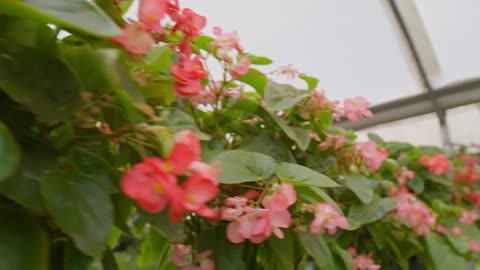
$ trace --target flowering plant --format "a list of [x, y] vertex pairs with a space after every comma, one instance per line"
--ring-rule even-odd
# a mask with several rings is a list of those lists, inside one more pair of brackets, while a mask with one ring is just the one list
[[[325, 92], [317, 89], [318, 80], [300, 72], [290, 65], [271, 70], [272, 59], [248, 53], [237, 33], [213, 28], [214, 38], [203, 34], [207, 21], [205, 17], [173, 0], [140, 0], [137, 20], [124, 20], [123, 16], [132, 1], [49, 0], [45, 1], [0, 1], [0, 111], [0, 209], [1, 269], [17, 270], [72, 269], [350, 269], [406, 269], [418, 262], [428, 269], [464, 269], [480, 250], [480, 233], [477, 223], [480, 204], [480, 169], [478, 148], [459, 146], [448, 156], [442, 149], [385, 141], [373, 134], [362, 143], [353, 132], [336, 127], [335, 122], [343, 118], [353, 122], [373, 116], [364, 97], [347, 98], [342, 102], [327, 99]], [[277, 75], [305, 81], [305, 90], [274, 82]], [[210, 73], [212, 65], [219, 65], [221, 72]]]

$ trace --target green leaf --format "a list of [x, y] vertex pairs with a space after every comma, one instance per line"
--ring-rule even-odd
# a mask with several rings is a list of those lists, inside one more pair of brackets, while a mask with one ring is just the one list
[[0, 270], [48, 270], [49, 247], [47, 235], [39, 224], [30, 218], [21, 214], [17, 211], [2, 209], [0, 211], [0, 258], [1, 256]]
[[262, 96], [264, 95], [264, 91], [268, 80], [265, 74], [258, 70], [251, 68], [250, 68], [247, 74], [241, 76], [241, 77], [237, 78], [238, 81], [245, 83], [253, 87], [257, 92], [259, 94]]
[[357, 174], [355, 175], [345, 175], [344, 182], [344, 186], [348, 188], [365, 204], [369, 204], [373, 199], [374, 195], [373, 186], [375, 183], [371, 180], [362, 175]]
[[161, 80], [156, 80], [145, 85], [140, 85], [140, 89], [143, 95], [147, 100], [149, 104], [152, 104], [156, 106], [168, 106], [172, 104], [176, 99], [176, 95], [173, 89], [173, 86], [176, 80], [172, 77], [167, 77]]
[[122, 16], [121, 3], [126, 1], [121, 1], [101, 0], [95, 0], [95, 3], [117, 24], [121, 26], [125, 26], [125, 21]]
[[217, 226], [213, 229], [207, 230], [202, 231], [199, 236], [199, 249], [198, 251], [202, 252], [208, 250], [213, 250], [212, 258], [215, 263], [215, 269], [242, 270], [247, 270], [247, 267], [242, 256], [243, 246], [242, 244], [235, 244], [229, 241], [226, 237], [226, 230], [225, 226]]
[[328, 129], [332, 123], [334, 118], [332, 113], [328, 112], [322, 112], [318, 117], [320, 124], [323, 129]]
[[209, 36], [201, 35], [202, 36], [195, 37], [195, 38], [191, 40], [191, 43], [200, 49], [201, 49], [208, 52], [211, 51], [209, 44], [214, 41], [215, 41], [215, 39]]
[[105, 250], [113, 223], [113, 208], [109, 197], [100, 186], [91, 180], [65, 171], [53, 171], [44, 178], [41, 183], [41, 190], [46, 207], [52, 214], [56, 224], [65, 232], [72, 237], [76, 246], [84, 253], [93, 256], [98, 256]]
[[320, 188], [313, 186], [297, 186], [295, 188], [300, 199], [301, 197], [302, 201], [304, 201], [308, 203], [325, 202], [331, 204], [337, 211], [338, 212], [343, 215], [343, 211], [342, 210], [337, 204], [335, 200], [328, 195], [325, 191]]
[[417, 175], [413, 179], [409, 179], [407, 182], [407, 186], [411, 189], [416, 193], [419, 194], [423, 193], [425, 186], [424, 179]]
[[467, 269], [467, 262], [464, 257], [456, 253], [450, 245], [446, 241], [443, 237], [435, 233], [430, 233], [425, 236], [425, 241], [427, 249], [431, 260], [436, 270], [466, 269]]
[[108, 193], [114, 193], [119, 191], [118, 184], [114, 179], [118, 179], [118, 174], [115, 170], [109, 163], [109, 162], [102, 157], [82, 147], [76, 147], [71, 150], [70, 155], [70, 159], [73, 165], [77, 170], [81, 174], [85, 176], [90, 178], [99, 184]]
[[140, 267], [144, 267], [149, 264], [153, 263], [157, 263], [162, 257], [164, 253], [168, 253], [170, 249], [170, 245], [165, 237], [155, 228], [151, 227], [149, 230], [145, 240], [142, 244], [138, 263]]
[[295, 159], [292, 154], [291, 151], [280, 142], [276, 140], [266, 133], [262, 133], [258, 136], [245, 138], [241, 143], [239, 150], [261, 153], [272, 157], [278, 162], [284, 162], [295, 163]]
[[308, 86], [308, 90], [314, 90], [317, 86], [319, 82], [319, 80], [317, 78], [309, 76], [305, 74], [300, 74], [298, 77], [306, 82]]
[[183, 222], [175, 225], [171, 225], [168, 218], [167, 211], [165, 210], [159, 213], [150, 213], [139, 209], [140, 217], [152, 226], [159, 230], [159, 231], [163, 236], [171, 241], [179, 242], [183, 240], [185, 236]]
[[172, 51], [170, 47], [166, 46], [153, 47], [145, 57], [144, 60], [145, 69], [150, 72], [155, 73], [166, 72], [170, 71], [171, 60], [172, 56]]
[[50, 121], [59, 121], [71, 118], [80, 100], [79, 88], [74, 76], [65, 64], [58, 59], [44, 53], [35, 49], [11, 43], [4, 40], [0, 40], [0, 81], [0, 86], [11, 98], [25, 106], [36, 114], [42, 119]]
[[309, 92], [299, 90], [292, 86], [287, 84], [278, 84], [272, 81], [269, 81], [266, 86], [264, 96], [265, 94], [265, 100], [266, 108], [273, 111], [289, 109], [302, 101], [309, 96]]
[[374, 141], [377, 145], [381, 146], [385, 144], [384, 140], [381, 137], [374, 133], [368, 133], [367, 135], [370, 140]]
[[63, 269], [68, 270], [86, 270], [92, 262], [93, 258], [82, 253], [78, 250], [77, 250], [73, 244], [69, 241], [70, 242], [65, 243], [64, 252]]
[[109, 249], [107, 249], [104, 254], [101, 260], [102, 264], [102, 269], [105, 270], [118, 270], [119, 268], [119, 267], [113, 254], [111, 250]]
[[160, 116], [164, 121], [165, 126], [176, 132], [186, 129], [188, 129], [192, 131], [198, 136], [200, 140], [209, 140], [210, 136], [200, 131], [194, 120], [187, 114], [175, 108], [169, 108], [164, 110], [163, 110]]
[[22, 1], [4, 1], [0, 2], [0, 9], [2, 13], [25, 18], [29, 18], [40, 21], [44, 23], [52, 23], [61, 26], [85, 32], [91, 34], [103, 36], [113, 36], [122, 34], [119, 28], [93, 1], [77, 0], [71, 0], [67, 1], [61, 0], [45, 0], [41, 1], [33, 0], [24, 0]]
[[262, 154], [254, 152], [248, 152], [240, 150], [230, 150], [217, 155], [213, 160], [221, 161], [221, 170], [218, 179], [220, 183], [232, 184], [237, 183], [247, 182], [260, 180], [269, 178], [275, 172], [276, 162], [272, 157]]
[[368, 204], [354, 204], [350, 209], [348, 216], [348, 218], [353, 220], [361, 224], [365, 224], [380, 220], [388, 213], [396, 208], [396, 203], [398, 202], [398, 198], [380, 198], [376, 195], [373, 200]]
[[337, 245], [335, 245], [333, 250], [341, 259], [342, 260], [346, 270], [355, 270], [355, 265], [352, 257], [349, 252], [348, 252]]
[[9, 198], [15, 201], [21, 205], [30, 209], [36, 212], [43, 212], [45, 208], [40, 191], [40, 180], [56, 165], [55, 152], [46, 144], [38, 144], [29, 144], [23, 145], [23, 154], [20, 162], [20, 166], [14, 175], [5, 180], [0, 183], [0, 193]]
[[313, 186], [322, 187], [340, 187], [337, 183], [328, 177], [324, 175], [309, 168], [299, 165], [288, 163], [281, 163], [277, 166], [276, 173], [283, 181], [290, 182], [295, 185]]
[[431, 181], [447, 187], [451, 187], [453, 184], [453, 183], [452, 179], [448, 178], [445, 176], [437, 176], [431, 173], [429, 173], [426, 175], [427, 179]]
[[17, 144], [13, 136], [9, 130], [7, 126], [0, 122], [0, 161], [1, 159], [0, 168], [0, 182], [13, 174], [19, 164], [20, 158], [20, 152], [18, 148]]
[[305, 151], [308, 147], [311, 139], [308, 133], [305, 129], [297, 127], [292, 127], [290, 126], [281, 118], [272, 114], [270, 114], [273, 119], [279, 126], [289, 138], [296, 142], [301, 151]]
[[268, 65], [272, 63], [274, 61], [269, 58], [261, 56], [257, 56], [252, 54], [246, 54], [247, 58], [251, 61], [252, 64], [257, 65]]
[[268, 238], [268, 240], [264, 242], [259, 253], [259, 257], [261, 258], [263, 266], [267, 269], [286, 270], [294, 270], [295, 258], [295, 238], [292, 231], [288, 230], [284, 232], [285, 236], [283, 240], [276, 237], [272, 237]]
[[307, 253], [311, 255], [315, 261], [318, 267], [323, 270], [337, 270], [335, 265], [334, 258], [324, 238], [320, 235], [314, 235], [310, 233], [306, 232], [299, 232], [298, 234], [301, 242]]
[[447, 233], [446, 235], [448, 240], [451, 245], [459, 254], [463, 254], [464, 255], [470, 252], [470, 248], [469, 245], [468, 240], [466, 237], [462, 236], [455, 236], [450, 233]]
[[129, 218], [132, 211], [133, 207], [132, 201], [119, 192], [118, 194], [116, 194], [112, 195], [112, 200], [114, 207], [114, 220], [115, 226], [116, 226], [123, 231], [130, 234], [130, 230], [127, 224], [128, 218]]

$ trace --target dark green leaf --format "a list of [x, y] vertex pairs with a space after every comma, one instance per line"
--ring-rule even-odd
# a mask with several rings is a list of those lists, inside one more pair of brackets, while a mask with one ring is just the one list
[[293, 270], [295, 262], [295, 239], [292, 231], [289, 230], [285, 231], [285, 235], [284, 239], [280, 239], [276, 237], [270, 237], [264, 244], [261, 248], [260, 254], [259, 254], [265, 269], [288, 270]]
[[319, 80], [317, 78], [309, 76], [305, 74], [300, 74], [298, 77], [306, 82], [308, 86], [308, 90], [313, 90], [317, 87]]
[[346, 175], [344, 181], [344, 186], [350, 189], [364, 204], [368, 204], [369, 203], [373, 200], [374, 194], [373, 187], [375, 183], [371, 180], [367, 178], [362, 175], [357, 174], [355, 175]]
[[0, 183], [0, 193], [15, 201], [21, 205], [37, 212], [44, 212], [44, 206], [40, 190], [40, 181], [56, 164], [55, 157], [56, 159], [55, 152], [46, 144], [27, 144], [22, 146], [23, 150], [23, 154], [20, 162], [20, 166], [16, 173], [12, 176]]
[[107, 249], [104, 254], [101, 260], [102, 264], [102, 269], [105, 270], [118, 270], [119, 268], [115, 258], [111, 250], [109, 249]]
[[11, 98], [25, 106], [43, 119], [51, 121], [59, 121], [71, 118], [80, 101], [79, 88], [74, 76], [65, 64], [58, 59], [43, 53], [35, 49], [14, 44], [0, 39], [0, 86]]
[[380, 220], [388, 213], [396, 208], [396, 204], [399, 198], [380, 198], [376, 195], [373, 200], [368, 204], [354, 204], [350, 209], [348, 216], [348, 218], [353, 220], [361, 224], [364, 224]]
[[355, 265], [352, 256], [348, 252], [337, 245], [335, 245], [333, 250], [341, 259], [342, 260], [346, 270], [355, 270]]
[[72, 242], [67, 242], [66, 244], [65, 242], [64, 253], [64, 259], [63, 264], [64, 270], [86, 270], [92, 262], [93, 258], [82, 253], [78, 250], [75, 247]]
[[289, 109], [302, 101], [309, 96], [309, 92], [299, 90], [292, 86], [287, 84], [278, 84], [272, 81], [269, 81], [266, 86], [264, 95], [265, 99], [266, 108], [273, 111]]
[[97, 184], [91, 180], [65, 171], [53, 171], [44, 178], [41, 183], [41, 190], [46, 207], [52, 214], [57, 225], [73, 238], [74, 242], [79, 249], [86, 254], [94, 256], [98, 256], [105, 250], [113, 223], [113, 208], [110, 199], [103, 189]]
[[436, 270], [467, 269], [467, 261], [461, 256], [455, 252], [453, 248], [449, 245], [443, 237], [435, 233], [431, 233], [425, 236], [425, 241], [428, 251], [429, 255]]
[[323, 187], [340, 187], [337, 183], [328, 177], [320, 173], [306, 167], [299, 165], [288, 163], [281, 163], [277, 166], [276, 173], [283, 181], [290, 182], [295, 185], [301, 185]]
[[112, 195], [112, 200], [114, 207], [114, 222], [116, 226], [120, 229], [125, 232], [130, 233], [130, 229], [127, 225], [128, 219], [129, 218], [133, 208], [133, 205], [131, 200], [127, 198], [122, 194], [119, 193], [117, 194]]
[[174, 91], [173, 86], [175, 82], [174, 78], [168, 77], [164, 79], [151, 82], [145, 85], [141, 85], [140, 89], [143, 95], [149, 104], [152, 104], [156, 106], [168, 106], [172, 104], [176, 100], [176, 96]]
[[0, 122], [0, 161], [1, 159], [0, 168], [0, 182], [13, 174], [19, 164], [20, 158], [20, 152], [17, 146], [17, 144], [13, 136], [9, 130], [7, 126]]
[[427, 177], [427, 179], [431, 181], [442, 185], [445, 186], [449, 187], [453, 185], [452, 179], [448, 178], [445, 176], [438, 176], [431, 173], [428, 173], [426, 177]]
[[253, 87], [257, 92], [259, 94], [262, 96], [264, 95], [264, 91], [268, 80], [265, 74], [258, 70], [251, 68], [250, 68], [247, 74], [244, 75], [236, 79], [239, 81], [247, 84]]
[[77, 0], [71, 0], [67, 1], [61, 0], [49, 0], [47, 1], [27, 0], [21, 1], [4, 1], [0, 2], [0, 9], [2, 13], [25, 18], [29, 18], [46, 23], [52, 23], [58, 25], [92, 34], [106, 36], [112, 36], [122, 34], [119, 28], [93, 1]]
[[99, 184], [106, 192], [110, 193], [114, 193], [118, 191], [118, 184], [115, 179], [118, 179], [118, 174], [115, 170], [109, 163], [109, 162], [100, 156], [81, 147], [76, 147], [71, 150], [70, 154], [70, 158], [74, 167], [78, 170], [79, 173], [90, 178]]
[[407, 186], [412, 189], [415, 193], [419, 194], [423, 193], [425, 185], [423, 178], [417, 175], [413, 179], [409, 179], [407, 182]]
[[178, 242], [184, 240], [184, 229], [183, 222], [175, 225], [170, 224], [166, 210], [159, 213], [151, 213], [138, 209], [142, 219], [144, 220], [152, 226], [159, 230], [159, 231], [163, 236], [171, 241], [175, 241]]
[[272, 157], [278, 162], [284, 162], [295, 163], [295, 160], [290, 150], [286, 147], [280, 142], [276, 140], [266, 133], [263, 133], [258, 136], [247, 138], [243, 140], [239, 148], [241, 150], [252, 152], [256, 152], [264, 154]]
[[161, 114], [161, 118], [165, 121], [164, 124], [169, 128], [176, 132], [186, 129], [193, 131], [201, 140], [209, 140], [210, 136], [200, 131], [194, 120], [187, 114], [177, 109], [173, 108], [169, 108], [164, 110], [163, 110]]
[[112, 20], [117, 24], [123, 26], [125, 25], [125, 21], [122, 16], [121, 3], [121, 2], [125, 3], [125, 1], [121, 1], [101, 0], [95, 0], [95, 2]]
[[258, 56], [250, 54], [246, 54], [246, 55], [251, 62], [252, 64], [257, 65], [268, 65], [274, 62], [269, 58], [261, 56]]
[[305, 151], [308, 147], [311, 139], [308, 133], [305, 129], [297, 127], [292, 127], [290, 126], [281, 118], [272, 114], [270, 114], [272, 118], [285, 133], [289, 138], [296, 142], [301, 151]]
[[170, 71], [171, 60], [172, 56], [172, 51], [170, 47], [166, 46], [155, 47], [151, 49], [144, 59], [145, 69], [150, 72], [155, 73], [166, 72]]
[[254, 181], [266, 179], [273, 175], [276, 166], [276, 162], [272, 157], [262, 154], [254, 152], [248, 152], [240, 150], [233, 150], [224, 152], [212, 159], [221, 162], [221, 170], [218, 179], [219, 183], [225, 183], [229, 184]]
[[215, 262], [215, 269], [242, 270], [247, 270], [247, 267], [242, 256], [243, 246], [242, 244], [235, 244], [229, 241], [226, 237], [226, 230], [225, 226], [216, 226], [214, 230], [206, 230], [202, 231], [199, 237], [199, 249], [198, 251], [202, 252], [206, 250], [213, 250], [212, 258]]
[[303, 246], [307, 252], [309, 254], [313, 257], [318, 267], [323, 270], [337, 270], [335, 265], [334, 258], [323, 236], [319, 235], [314, 235], [310, 233], [306, 232], [299, 232], [298, 234]]
[[469, 244], [467, 238], [463, 236], [455, 236], [450, 233], [446, 234], [448, 240], [452, 247], [460, 254], [466, 254], [471, 251], [470, 250]]
[[1, 261], [0, 266], [0, 270], [48, 270], [48, 255], [49, 247], [47, 235], [42, 229], [40, 225], [33, 220], [17, 212], [3, 209], [0, 212], [0, 254]]

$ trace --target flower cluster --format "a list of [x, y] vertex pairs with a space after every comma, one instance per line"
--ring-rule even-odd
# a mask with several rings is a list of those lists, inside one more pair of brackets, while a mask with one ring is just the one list
[[249, 193], [250, 196], [239, 196], [226, 199], [225, 205], [222, 209], [221, 219], [231, 221], [227, 227], [227, 238], [234, 243], [240, 243], [247, 239], [254, 243], [261, 243], [271, 236], [272, 232], [279, 238], [283, 239], [284, 235], [280, 228], [288, 228], [291, 223], [291, 216], [288, 210], [289, 206], [293, 205], [297, 199], [296, 192], [292, 184], [287, 183], [283, 183], [273, 187], [273, 194], [265, 196], [261, 201], [261, 205], [265, 208], [255, 207], [257, 203], [251, 200], [257, 196], [251, 196], [252, 192]]
[[478, 214], [474, 211], [463, 210], [460, 215], [459, 221], [464, 224], [471, 224], [475, 223], [475, 222], [478, 218]]
[[410, 194], [402, 194], [399, 201], [397, 203], [397, 210], [396, 215], [399, 221], [403, 222], [411, 228], [415, 230], [416, 233], [421, 236], [429, 233], [433, 227], [436, 221], [436, 217], [429, 208], [423, 205], [421, 201], [414, 196]]
[[369, 140], [359, 144], [358, 147], [358, 154], [360, 158], [362, 158], [365, 163], [370, 169], [373, 173], [374, 172], [380, 168], [383, 163], [384, 160], [388, 157], [388, 153], [385, 149], [378, 147], [376, 143], [373, 141]]
[[462, 164], [462, 165], [455, 168], [455, 179], [460, 182], [464, 183], [471, 184], [475, 182], [480, 181], [480, 164], [478, 164], [478, 160], [473, 156], [468, 154], [464, 154], [460, 155], [459, 160]]
[[441, 176], [447, 173], [450, 167], [450, 163], [447, 157], [446, 156], [435, 153], [429, 159], [426, 155], [422, 155], [420, 159], [421, 163], [431, 172], [435, 175], [440, 176]]
[[372, 258], [372, 252], [367, 255], [358, 255], [356, 249], [352, 247], [351, 247], [347, 249], [353, 259], [355, 270], [376, 270], [381, 269], [381, 266], [375, 263], [375, 262]]
[[343, 102], [343, 114], [350, 122], [354, 123], [359, 120], [363, 119], [365, 117], [371, 117], [373, 116], [372, 112], [367, 109], [370, 107], [370, 103], [366, 98], [362, 97], [356, 97], [354, 98], [346, 98]]
[[327, 135], [327, 138], [317, 146], [320, 151], [325, 151], [329, 149], [332, 145], [334, 146], [334, 150], [336, 151], [342, 147], [345, 142], [345, 135], [343, 134], [341, 134], [337, 136]]
[[182, 270], [215, 270], [215, 263], [207, 257], [211, 256], [212, 252], [211, 249], [194, 255], [191, 246], [188, 246], [180, 244], [177, 244], [172, 246], [170, 255], [172, 262]]
[[331, 204], [325, 203], [319, 203], [312, 205], [303, 205], [302, 207], [303, 211], [310, 212], [314, 213], [314, 218], [310, 226], [310, 231], [313, 233], [323, 233], [326, 229], [329, 234], [335, 234], [338, 228], [347, 229], [349, 225], [347, 219], [339, 213], [335, 209]]
[[[123, 176], [120, 184], [123, 191], [126, 195], [132, 198], [144, 209], [151, 212], [159, 212], [169, 206], [169, 217], [172, 224], [177, 223], [187, 210], [208, 218], [216, 219], [217, 211], [208, 207], [206, 203], [216, 197], [218, 192], [217, 173], [210, 165], [198, 161], [200, 152], [200, 144], [195, 134], [191, 131], [185, 130], [176, 134], [176, 143], [166, 159], [162, 159], [154, 157], [148, 158], [142, 162], [135, 165], [128, 171]], [[188, 176], [180, 186], [178, 176]]]

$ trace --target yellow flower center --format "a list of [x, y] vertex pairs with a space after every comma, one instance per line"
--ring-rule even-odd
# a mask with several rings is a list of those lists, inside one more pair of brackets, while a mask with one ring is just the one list
[[165, 194], [165, 190], [163, 186], [159, 183], [155, 183], [153, 187], [153, 188], [156, 193], [160, 195], [164, 195]]
[[155, 20], [156, 18], [156, 16], [152, 13], [147, 13], [146, 16], [148, 20]]
[[165, 161], [164, 166], [165, 171], [168, 173], [169, 173], [173, 172], [174, 168], [174, 166], [172, 162], [170, 161]]
[[197, 201], [195, 196], [191, 194], [189, 194], [186, 196], [186, 200], [190, 203], [195, 203]]

